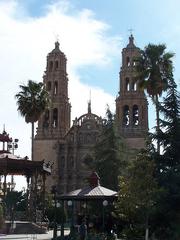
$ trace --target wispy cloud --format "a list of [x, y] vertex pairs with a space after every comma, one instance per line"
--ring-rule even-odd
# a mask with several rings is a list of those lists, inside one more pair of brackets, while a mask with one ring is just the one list
[[65, 53], [68, 59], [69, 91], [70, 99], [72, 106], [72, 119], [76, 116], [78, 117], [87, 111], [87, 103], [89, 96], [89, 91], [91, 88], [92, 96], [92, 106], [93, 110], [96, 114], [104, 116], [106, 103], [114, 108], [114, 97], [98, 87], [93, 87], [83, 83], [79, 69], [85, 66], [107, 67], [110, 64], [113, 57], [119, 55], [119, 45], [121, 41], [120, 36], [108, 37], [108, 31], [110, 27], [105, 23], [96, 19], [92, 11], [85, 9], [72, 11], [73, 7], [68, 1], [57, 1], [54, 4], [45, 6], [45, 10], [44, 14], [38, 17], [33, 17], [29, 15], [27, 9], [17, 1], [2, 1], [0, 4], [0, 68], [1, 75], [0, 82], [0, 93], [1, 97], [0, 112], [0, 127], [5, 123], [11, 135], [20, 139], [18, 152], [21, 156], [30, 155], [30, 128], [18, 114], [14, 96], [18, 90], [18, 84], [26, 83], [28, 79], [42, 81], [42, 76], [46, 66], [46, 56], [54, 47], [54, 43], [56, 39], [55, 35], [59, 35], [60, 46], [61, 50]]

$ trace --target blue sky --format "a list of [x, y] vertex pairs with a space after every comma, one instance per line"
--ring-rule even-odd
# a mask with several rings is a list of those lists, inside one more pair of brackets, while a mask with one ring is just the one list
[[[109, 68], [104, 68], [98, 67], [93, 63], [90, 71], [88, 66], [79, 67], [79, 70], [84, 82], [102, 87], [113, 94], [117, 91], [117, 73], [119, 69], [121, 47], [126, 45], [129, 33], [128, 29], [133, 29], [133, 32], [137, 45], [142, 48], [150, 42], [153, 43], [163, 43], [167, 44], [167, 49], [176, 53], [175, 64], [175, 76], [177, 80], [180, 78], [180, 73], [177, 68], [180, 62], [180, 51], [178, 45], [178, 39], [180, 36], [180, 16], [178, 10], [180, 6], [180, 2], [175, 0], [170, 1], [168, 0], [154, 0], [150, 1], [138, 0], [128, 0], [124, 1], [114, 0], [111, 1], [107, 0], [73, 0], [69, 1], [63, 1], [71, 4], [67, 12], [68, 15], [76, 16], [77, 13], [85, 9], [89, 9], [92, 13], [94, 18], [107, 24], [109, 28], [106, 34], [109, 35], [122, 37], [121, 42], [119, 42], [120, 48], [116, 58], [111, 58], [112, 64]], [[22, 0], [18, 2], [26, 9], [29, 16], [36, 17], [44, 16], [47, 12], [46, 6], [50, 4], [56, 3], [59, 1], [39, 0], [40, 1], [30, 0], [24, 1]], [[111, 82], [111, 88], [109, 88], [109, 82], [106, 78], [113, 78], [115, 82]], [[97, 82], [92, 80], [98, 78]]]
[[[138, 47], [143, 48], [149, 43], [157, 44], [162, 43], [166, 43], [168, 51], [172, 51], [176, 54], [174, 58], [174, 75], [179, 88], [180, 86], [180, 48], [179, 44], [180, 36], [180, 13], [179, 15], [180, 4], [180, 0], [153, 0], [149, 1], [139, 0], [57, 0], [0, 0], [0, 70], [1, 74], [0, 83], [0, 129], [3, 129], [3, 124], [6, 124], [6, 129], [13, 138], [19, 138], [19, 148], [16, 153], [23, 157], [27, 155], [30, 156], [30, 135], [31, 131], [30, 126], [25, 123], [23, 118], [17, 112], [17, 108], [14, 96], [18, 91], [19, 84], [26, 83], [28, 79], [38, 81], [42, 81], [42, 77], [46, 66], [46, 56], [53, 48], [58, 35], [61, 50], [65, 53], [68, 59], [69, 91], [70, 100], [72, 105], [72, 119], [79, 116], [87, 111], [87, 105], [90, 89], [92, 97], [92, 108], [94, 113], [104, 116], [106, 104], [109, 104], [112, 110], [115, 110], [114, 101], [119, 90], [119, 73], [121, 62], [121, 49], [127, 45], [130, 32], [128, 30], [133, 28], [133, 34], [135, 38], [135, 42]], [[153, 108], [149, 104], [150, 128], [153, 126], [155, 118]]]
[[[54, 3], [61, 2], [68, 3], [69, 7], [66, 13], [69, 15], [74, 16], [85, 9], [92, 11], [93, 18], [94, 18], [108, 25], [108, 29], [105, 34], [109, 36], [119, 36], [123, 39], [119, 43], [119, 55], [111, 59], [111, 67], [102, 69], [102, 68], [93, 64], [91, 65], [91, 69], [89, 72], [89, 66], [79, 66], [79, 70], [84, 82], [100, 86], [114, 94], [117, 90], [117, 73], [119, 69], [120, 61], [120, 53], [122, 46], [126, 45], [129, 33], [128, 29], [133, 29], [133, 32], [137, 45], [142, 48], [150, 42], [155, 43], [166, 43], [169, 50], [176, 52], [175, 66], [180, 64], [180, 51], [178, 47], [178, 38], [180, 37], [179, 28], [180, 17], [178, 11], [180, 4], [178, 0], [160, 0], [156, 1], [132, 0], [123, 1], [115, 0], [111, 1], [107, 0], [71, 0], [67, 1], [39, 0], [38, 1], [34, 0], [17, 0], [20, 10], [25, 13], [26, 17], [41, 18], [47, 14], [47, 5], [56, 4]], [[116, 81], [111, 82], [111, 88], [109, 88], [109, 82], [106, 78], [112, 78]], [[175, 70], [175, 76], [178, 80], [180, 75], [176, 67]], [[98, 77], [98, 81], [94, 82], [93, 79], [97, 79]], [[13, 2], [7, 0], [3, 2]], [[16, 16], [18, 19], [18, 12]], [[20, 16], [23, 13], [19, 13]]]

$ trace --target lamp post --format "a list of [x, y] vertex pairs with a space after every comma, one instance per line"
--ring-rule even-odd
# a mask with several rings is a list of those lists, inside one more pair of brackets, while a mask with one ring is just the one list
[[[14, 139], [11, 138], [11, 139], [10, 143], [9, 141], [7, 145], [9, 152], [11, 150], [13, 155], [14, 155], [14, 151], [17, 150], [18, 146], [19, 139], [16, 138]], [[11, 184], [15, 183], [14, 182], [14, 177], [12, 174], [11, 179]]]
[[53, 232], [53, 239], [55, 240], [57, 237], [57, 189], [55, 185], [53, 186], [52, 187], [51, 192], [53, 196], [54, 204], [54, 217]]
[[104, 200], [103, 203], [103, 233], [105, 230], [105, 215], [104, 210], [105, 212], [105, 208], [108, 204], [108, 201], [106, 200]]
[[14, 155], [14, 151], [18, 148], [18, 145], [19, 139], [15, 139], [13, 140], [12, 138], [10, 142], [8, 142], [8, 150], [12, 150], [12, 154]]
[[4, 210], [3, 197], [3, 184], [0, 179], [0, 205], [2, 206], [3, 214], [3, 218], [4, 216]]
[[62, 200], [62, 213], [61, 226], [61, 237], [64, 238], [64, 200]]
[[71, 220], [70, 233], [72, 236], [73, 232], [73, 226], [74, 222], [73, 215], [73, 204], [72, 200], [69, 200], [67, 203], [68, 205], [71, 209]]

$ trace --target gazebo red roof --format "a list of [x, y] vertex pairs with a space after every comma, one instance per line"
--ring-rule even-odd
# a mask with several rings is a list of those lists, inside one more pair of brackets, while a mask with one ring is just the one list
[[86, 198], [94, 198], [98, 199], [104, 198], [102, 199], [108, 198], [112, 198], [117, 196], [117, 192], [111, 190], [106, 188], [99, 185], [99, 186], [93, 188], [91, 187], [87, 187], [80, 189], [75, 190], [68, 193], [66, 195], [62, 195], [62, 197], [64, 196], [64, 198], [73, 198], [77, 199]]
[[74, 190], [66, 194], [63, 194], [59, 196], [59, 199], [69, 200], [72, 199], [76, 200], [91, 199], [112, 199], [117, 198], [117, 192], [110, 189], [104, 187], [100, 185], [99, 180], [100, 179], [97, 173], [95, 172], [94, 172], [90, 175], [89, 180], [90, 185], [81, 189]]

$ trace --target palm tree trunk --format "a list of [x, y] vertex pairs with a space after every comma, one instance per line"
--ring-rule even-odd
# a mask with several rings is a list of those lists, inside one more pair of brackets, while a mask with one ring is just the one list
[[146, 214], [145, 230], [145, 240], [148, 240], [149, 238], [149, 222], [148, 211]]
[[34, 122], [30, 123], [32, 124], [32, 128], [31, 137], [31, 160], [33, 161], [34, 160], [33, 155], [34, 157]]
[[159, 104], [158, 95], [156, 95], [155, 98], [156, 112], [156, 123], [157, 127], [156, 125], [157, 139], [157, 151], [160, 155], [160, 143], [159, 139], [158, 135], [159, 137], [160, 128], [160, 124], [159, 109]]

